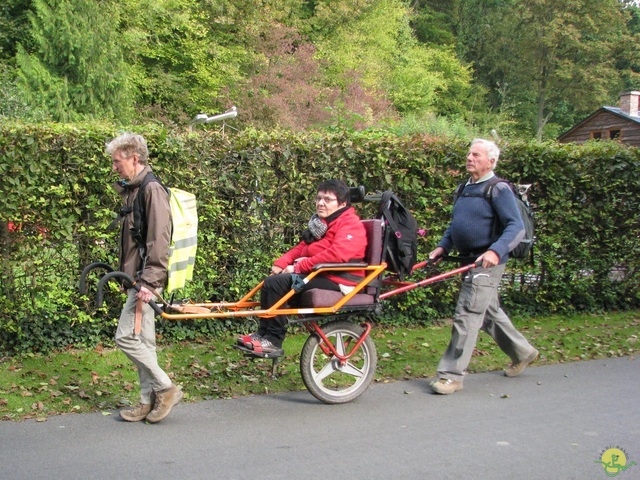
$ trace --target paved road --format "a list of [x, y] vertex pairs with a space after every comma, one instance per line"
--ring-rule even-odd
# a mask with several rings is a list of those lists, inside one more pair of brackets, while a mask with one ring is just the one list
[[529, 368], [518, 378], [507, 378], [496, 372], [470, 375], [465, 381], [465, 390], [446, 397], [430, 394], [425, 380], [373, 385], [363, 396], [351, 404], [332, 406], [319, 403], [307, 391], [178, 405], [168, 419], [156, 425], [121, 422], [116, 415], [91, 414], [58, 416], [43, 422], [0, 423], [0, 479], [62, 479], [225, 479], [492, 479], [608, 479], [599, 461], [604, 451], [616, 447], [626, 453], [628, 470], [619, 472], [617, 479], [640, 479], [640, 359], [629, 357]]

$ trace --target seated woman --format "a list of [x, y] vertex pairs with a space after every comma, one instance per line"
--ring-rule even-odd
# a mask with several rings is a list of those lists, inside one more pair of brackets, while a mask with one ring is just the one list
[[[266, 278], [261, 291], [261, 309], [268, 309], [292, 289], [294, 274], [304, 278], [317, 264], [328, 263], [362, 262], [365, 256], [367, 241], [366, 231], [354, 209], [350, 204], [350, 191], [346, 184], [338, 180], [328, 180], [318, 185], [316, 200], [316, 212], [311, 218], [306, 229], [301, 235], [302, 241], [275, 261], [272, 267], [270, 276]], [[285, 316], [260, 319], [259, 328], [256, 333], [240, 337], [237, 343], [257, 352], [282, 354], [282, 346], [286, 333], [287, 320]], [[360, 282], [364, 276], [364, 270], [350, 272], [329, 272], [316, 276], [297, 293], [316, 288], [347, 292]]]

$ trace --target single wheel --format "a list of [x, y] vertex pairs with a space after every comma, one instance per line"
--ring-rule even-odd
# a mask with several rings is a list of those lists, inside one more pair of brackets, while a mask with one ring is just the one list
[[[337, 356], [323, 352], [324, 342], [317, 334], [312, 334], [305, 343], [301, 352], [300, 363], [301, 376], [306, 387], [312, 395], [321, 401], [328, 404], [337, 404], [350, 402], [362, 394], [368, 387], [375, 373], [377, 362], [377, 351], [373, 341], [369, 335], [351, 358], [343, 366]], [[364, 328], [347, 321], [333, 321], [323, 327], [323, 331], [328, 340], [334, 345], [338, 355], [348, 354], [364, 332]]]

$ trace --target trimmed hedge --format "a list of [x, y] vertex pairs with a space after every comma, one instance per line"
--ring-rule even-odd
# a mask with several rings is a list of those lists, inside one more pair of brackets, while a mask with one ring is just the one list
[[[333, 177], [365, 186], [367, 191], [393, 189], [413, 212], [427, 235], [419, 240], [422, 260], [439, 240], [449, 221], [454, 187], [465, 178], [466, 141], [446, 141], [423, 136], [400, 137], [380, 131], [321, 134], [294, 134], [280, 131], [268, 132], [168, 131], [155, 125], [134, 128], [148, 139], [154, 171], [166, 184], [197, 193], [199, 204], [199, 247], [194, 280], [181, 294], [184, 298], [235, 300], [266, 275], [273, 259], [293, 244], [312, 213], [316, 184]], [[80, 297], [77, 287], [80, 270], [94, 260], [116, 265], [117, 233], [106, 230], [120, 203], [110, 184], [116, 179], [103, 146], [119, 132], [111, 125], [44, 125], [0, 124], [0, 171], [2, 175], [0, 229], [1, 284], [0, 289], [0, 348], [2, 352], [33, 351], [110, 342], [122, 302], [116, 289], [112, 288], [103, 311], [95, 311], [94, 298]], [[505, 146], [496, 173], [517, 183], [532, 183], [530, 194], [536, 212], [537, 238], [534, 266], [511, 261], [502, 290], [504, 308], [521, 315], [637, 308], [640, 304], [638, 279], [640, 222], [636, 207], [640, 188], [640, 150], [609, 142], [576, 145], [548, 143], [521, 143]], [[377, 320], [388, 324], [423, 323], [451, 315], [457, 292], [456, 279], [391, 298]], [[158, 321], [158, 332], [171, 340], [191, 339], [240, 328], [242, 319], [178, 322]], [[373, 216], [374, 205], [360, 205], [361, 216]]]

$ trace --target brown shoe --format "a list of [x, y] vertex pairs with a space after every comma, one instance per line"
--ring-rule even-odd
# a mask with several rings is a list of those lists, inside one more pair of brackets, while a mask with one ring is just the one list
[[145, 404], [141, 403], [136, 406], [128, 409], [121, 410], [119, 413], [121, 418], [126, 421], [131, 422], [136, 422], [144, 420], [152, 410], [154, 404]]
[[159, 422], [168, 416], [174, 406], [182, 400], [183, 396], [183, 392], [174, 385], [164, 390], [155, 392], [156, 394], [156, 400], [154, 409], [146, 416], [146, 421], [150, 423], [155, 423]]
[[505, 371], [505, 375], [509, 377], [513, 377], [517, 376], [530, 364], [538, 357], [539, 353], [535, 348], [532, 353], [531, 353], [523, 360], [519, 362], [511, 364]]
[[444, 395], [453, 393], [459, 391], [463, 389], [463, 385], [461, 381], [455, 381], [450, 379], [442, 378], [430, 384], [433, 392]]

